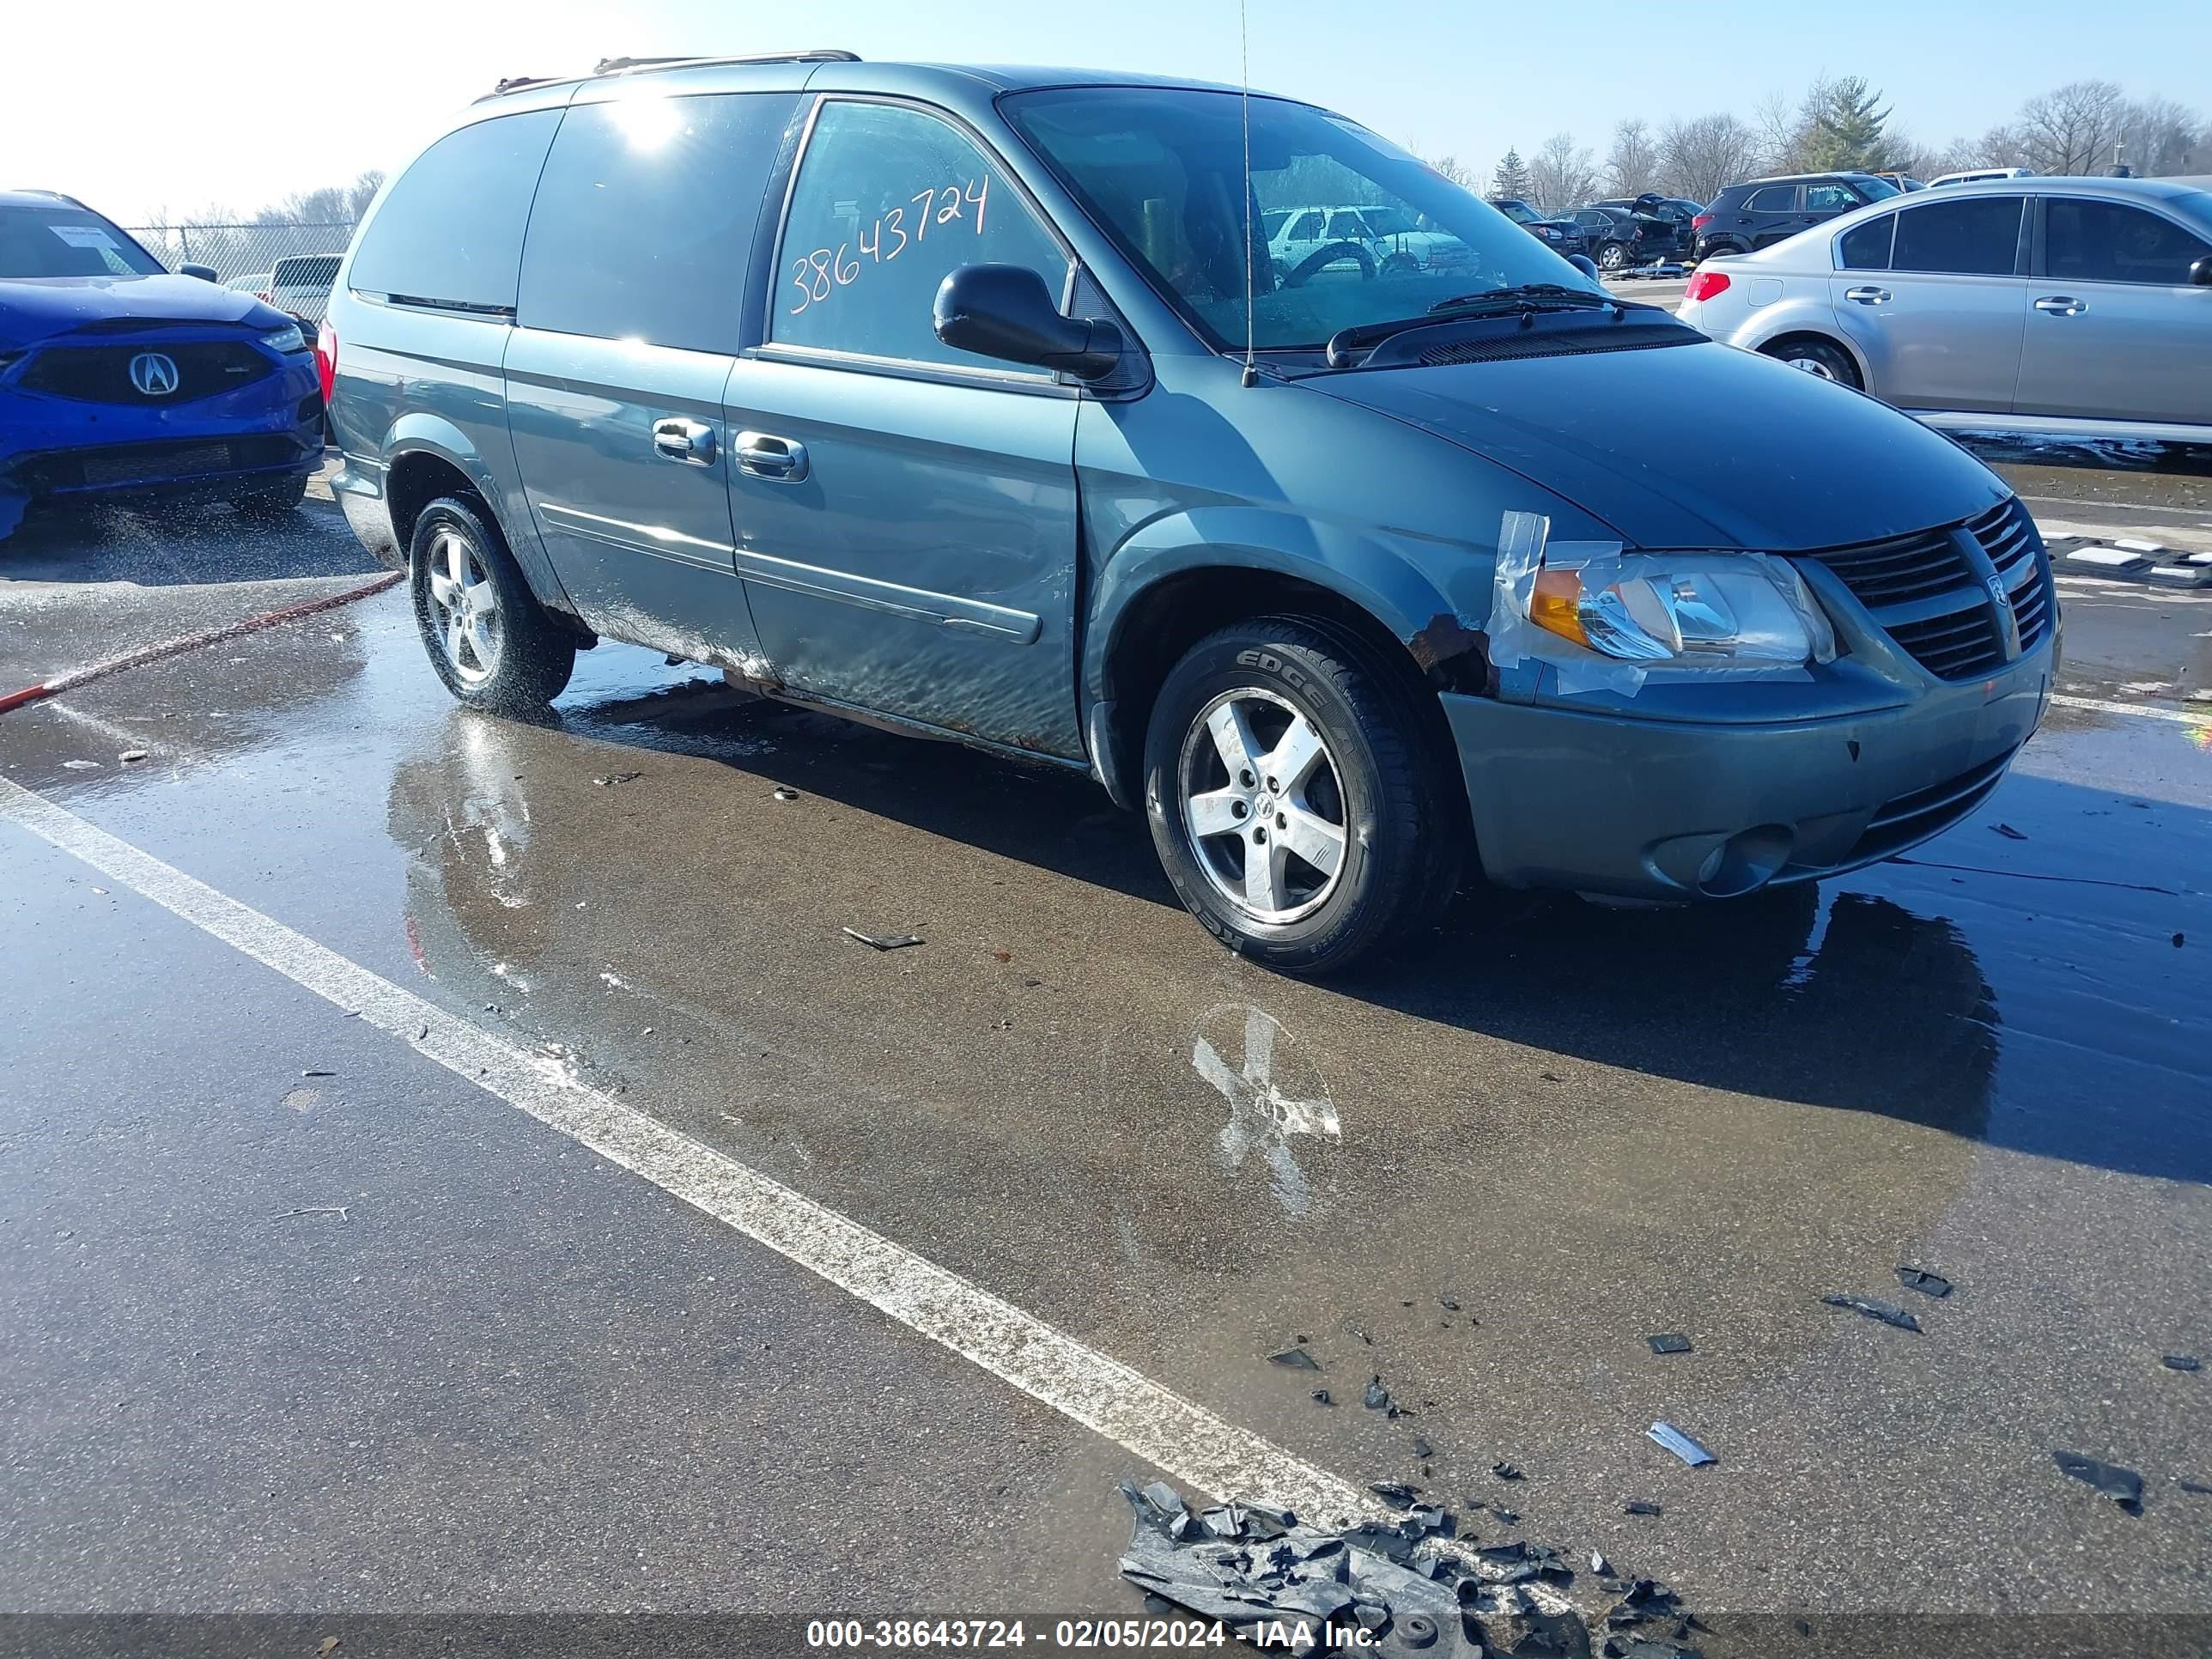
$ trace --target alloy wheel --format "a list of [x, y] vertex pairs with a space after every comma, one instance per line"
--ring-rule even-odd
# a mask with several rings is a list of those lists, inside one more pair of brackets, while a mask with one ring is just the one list
[[428, 548], [428, 589], [441, 648], [459, 680], [471, 687], [483, 684], [498, 672], [505, 629], [497, 592], [480, 551], [467, 538], [450, 530], [440, 530]]
[[1319, 908], [1335, 890], [1343, 874], [1348, 834], [1341, 775], [1326, 743], [1308, 717], [1283, 698], [1253, 687], [1216, 696], [1192, 723], [1182, 746], [1178, 769], [1181, 818], [1198, 866], [1222, 897], [1257, 921], [1274, 926], [1293, 922]]

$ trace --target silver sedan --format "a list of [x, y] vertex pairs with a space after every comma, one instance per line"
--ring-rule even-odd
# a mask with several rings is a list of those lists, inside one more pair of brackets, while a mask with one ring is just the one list
[[2212, 443], [2212, 181], [2034, 178], [1966, 184], [1883, 200], [1748, 255], [1707, 261], [1692, 278], [1678, 316], [1714, 337], [1872, 393], [1940, 428], [2063, 438]]

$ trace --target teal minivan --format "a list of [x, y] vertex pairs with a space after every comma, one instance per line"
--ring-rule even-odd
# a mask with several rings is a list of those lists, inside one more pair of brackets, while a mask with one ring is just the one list
[[[1323, 973], [1437, 914], [1462, 881], [1566, 888], [1624, 901], [1723, 900], [1867, 865], [1932, 836], [1984, 800], [2037, 725], [2051, 687], [2058, 619], [2042, 541], [2003, 483], [1950, 442], [1862, 395], [1725, 346], [1605, 290], [1491, 208], [1356, 122], [1304, 103], [1183, 82], [1091, 72], [872, 64], [823, 52], [771, 59], [620, 61], [570, 82], [512, 83], [476, 105], [386, 185], [346, 255], [318, 346], [343, 466], [335, 489], [362, 543], [407, 572], [431, 664], [465, 703], [525, 712], [560, 694], [578, 650], [614, 638], [714, 665], [762, 693], [1092, 774], [1116, 803], [1146, 811], [1164, 868], [1188, 908], [1229, 947], [1281, 969]], [[1315, 202], [1383, 213], [1466, 252], [1449, 261], [1381, 261], [1355, 238], [1270, 259], [1267, 216]]]

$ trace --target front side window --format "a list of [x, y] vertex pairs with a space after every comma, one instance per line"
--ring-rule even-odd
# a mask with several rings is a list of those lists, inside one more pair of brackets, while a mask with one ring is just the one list
[[476, 311], [511, 312], [514, 306], [524, 231], [534, 187], [562, 112], [546, 109], [490, 118], [459, 129], [436, 141], [391, 187], [360, 238], [348, 274], [352, 289], [408, 301]]
[[1806, 186], [1806, 208], [1808, 211], [1838, 213], [1848, 210], [1862, 204], [1860, 198], [1845, 185], [1832, 183]]
[[[1000, 104], [1017, 131], [1139, 272], [1216, 350], [1241, 349], [1246, 339], [1248, 258], [1253, 295], [1249, 309], [1253, 343], [1261, 349], [1316, 349], [1345, 326], [1418, 316], [1443, 301], [1536, 283], [1589, 289], [1593, 284], [1496, 210], [1357, 124], [1306, 105], [1260, 96], [1250, 99], [1250, 191], [1247, 193], [1242, 100], [1237, 94], [1174, 88], [1054, 88], [1007, 96]], [[1258, 233], [1269, 212], [1315, 203], [1346, 202], [1401, 216], [1436, 235], [1436, 257], [1417, 260], [1376, 258], [1377, 249], [1325, 240], [1310, 250], [1261, 241]]]
[[943, 344], [933, 331], [933, 308], [938, 287], [956, 267], [979, 263], [1012, 264], [1034, 269], [1056, 299], [1066, 289], [1070, 258], [995, 159], [944, 118], [909, 106], [831, 100], [820, 106], [794, 182], [772, 291], [769, 337], [773, 343], [890, 359], [1005, 370], [1005, 365]]
[[1369, 234], [1366, 227], [1358, 214], [1350, 212], [1340, 212], [1332, 216], [1328, 234], [1332, 238], [1355, 240], [1365, 240]]
[[2063, 280], [2179, 286], [2190, 283], [2191, 264], [2212, 252], [2212, 245], [2160, 216], [2132, 206], [2105, 201], [2056, 198], [2046, 199], [2045, 264], [2048, 276]]
[[1891, 267], [1894, 270], [1965, 275], [2008, 276], [2014, 274], [2025, 200], [2018, 196], [1958, 198], [1899, 211]]
[[0, 207], [0, 279], [31, 279], [162, 274], [164, 268], [127, 235], [96, 215], [81, 208], [58, 204], [52, 205]]
[[1852, 228], [1839, 238], [1839, 252], [1843, 267], [1854, 270], [1887, 270], [1890, 267], [1893, 240], [1899, 215], [1887, 212]]

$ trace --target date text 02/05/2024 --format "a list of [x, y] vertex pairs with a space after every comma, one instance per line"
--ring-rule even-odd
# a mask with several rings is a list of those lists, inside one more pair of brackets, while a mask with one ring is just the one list
[[[811, 1620], [806, 1628], [808, 1647], [830, 1650], [1023, 1650], [1033, 1645], [1048, 1651], [1084, 1651], [1104, 1650], [1174, 1651], [1223, 1648], [1233, 1638], [1230, 1626], [1218, 1620], [1154, 1618], [1026, 1620], [1019, 1619], [908, 1619], [871, 1620], [848, 1618]], [[1316, 1621], [1267, 1620], [1244, 1632], [1244, 1640], [1264, 1650], [1294, 1651], [1362, 1649], [1376, 1645], [1378, 1634], [1363, 1628], [1330, 1628]]]

